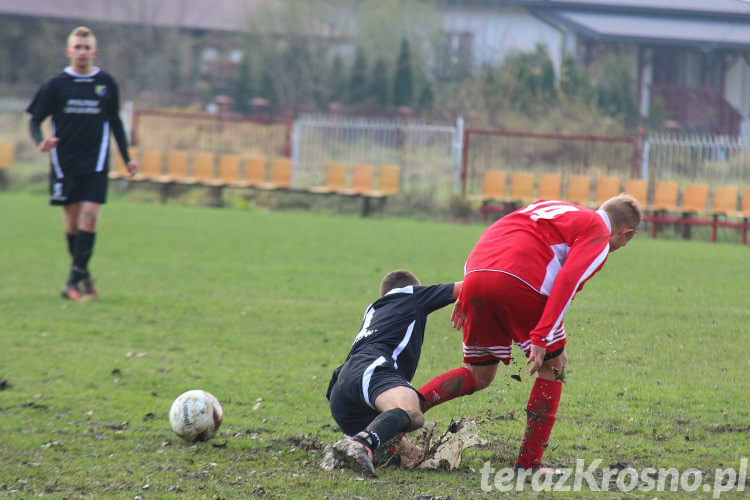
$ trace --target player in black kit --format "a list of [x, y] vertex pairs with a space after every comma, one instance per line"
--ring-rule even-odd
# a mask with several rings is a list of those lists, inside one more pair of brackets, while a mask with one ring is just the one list
[[346, 361], [334, 371], [327, 393], [333, 418], [348, 437], [334, 443], [333, 449], [336, 457], [373, 475], [372, 453], [378, 446], [387, 442], [400, 433], [416, 430], [424, 424], [424, 417], [420, 408], [419, 392], [410, 384], [419, 362], [428, 314], [455, 301], [460, 291], [462, 282], [428, 286], [421, 286], [416, 276], [404, 269], [388, 273], [383, 279], [380, 286], [381, 297], [366, 309], [361, 329], [356, 336]]
[[[71, 65], [42, 85], [27, 109], [31, 116], [29, 128], [32, 137], [42, 152], [50, 152], [51, 161], [50, 176], [50, 204], [63, 207], [68, 248], [72, 261], [70, 274], [61, 291], [63, 297], [77, 301], [98, 297], [93, 278], [88, 270], [88, 263], [92, 254], [101, 205], [106, 202], [109, 161], [110, 130], [113, 133], [122, 157], [131, 175], [137, 171], [137, 163], [128, 156], [126, 135], [119, 114], [119, 94], [117, 85], [112, 76], [92, 65], [97, 53], [96, 39], [89, 28], [77, 27], [68, 36], [66, 53]], [[50, 136], [43, 139], [40, 127], [41, 122], [51, 114]]]

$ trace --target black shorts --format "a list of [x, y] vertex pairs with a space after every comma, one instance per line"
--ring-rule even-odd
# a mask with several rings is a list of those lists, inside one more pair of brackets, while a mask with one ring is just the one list
[[406, 378], [393, 367], [393, 360], [384, 356], [353, 356], [343, 365], [335, 371], [329, 385], [327, 396], [330, 402], [330, 407], [333, 418], [346, 435], [351, 436], [365, 429], [368, 425], [380, 412], [375, 409], [374, 404], [377, 397], [388, 389], [403, 386], [416, 390]]
[[107, 190], [108, 184], [108, 174], [106, 171], [83, 174], [58, 178], [55, 174], [54, 170], [50, 170], [50, 205], [67, 205], [79, 202], [87, 201], [102, 204], [106, 203]]

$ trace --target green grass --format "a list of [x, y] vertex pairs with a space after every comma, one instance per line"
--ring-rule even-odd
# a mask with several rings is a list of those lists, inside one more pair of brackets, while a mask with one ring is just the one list
[[[376, 298], [380, 278], [390, 269], [406, 267], [427, 283], [459, 280], [464, 259], [484, 226], [446, 224], [385, 217], [375, 219], [247, 209], [226, 210], [113, 201], [103, 211], [92, 267], [102, 296], [97, 302], [69, 303], [57, 296], [68, 267], [59, 209], [49, 208], [42, 196], [1, 193], [0, 198], [0, 373], [12, 386], [0, 392], [0, 496], [191, 498], [271, 497], [276, 498], [408, 498], [447, 495], [457, 498], [498, 497], [482, 491], [480, 470], [488, 460], [495, 469], [513, 465], [525, 424], [524, 410], [531, 384], [522, 363], [502, 368], [490, 389], [437, 407], [426, 415], [445, 428], [451, 418], [472, 417], [480, 419], [480, 434], [489, 444], [466, 452], [461, 468], [452, 472], [382, 470], [377, 479], [359, 481], [351, 471], [320, 471], [318, 446], [338, 438], [324, 395], [330, 373], [345, 357], [366, 305]], [[750, 448], [750, 353], [747, 247], [735, 245], [651, 239], [645, 233], [616, 254], [576, 298], [567, 316], [569, 369], [558, 418], [544, 462], [561, 467], [575, 466], [577, 459], [642, 468], [700, 468], [711, 485], [715, 468], [738, 467]], [[172, 434], [166, 413], [179, 393], [196, 387], [211, 391], [222, 402], [226, 416], [218, 437], [207, 443], [187, 445]], [[449, 327], [450, 307], [431, 315], [415, 386], [461, 362], [461, 336]], [[519, 497], [622, 497], [626, 493], [532, 493], [528, 487]], [[684, 498], [689, 492], [636, 492], [642, 497]], [[724, 493], [721, 498], [747, 498], [747, 491]], [[521, 383], [509, 377], [521, 373]]]

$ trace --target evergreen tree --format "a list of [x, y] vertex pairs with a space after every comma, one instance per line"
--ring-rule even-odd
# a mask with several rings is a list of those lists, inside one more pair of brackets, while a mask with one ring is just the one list
[[388, 69], [385, 60], [380, 56], [376, 61], [372, 69], [372, 73], [370, 81], [369, 96], [375, 100], [380, 106], [387, 106], [388, 102]]
[[393, 102], [395, 106], [410, 106], [413, 98], [413, 78], [411, 66], [409, 44], [406, 39], [402, 39], [401, 46], [397, 62], [393, 88]]
[[431, 109], [434, 103], [434, 92], [431, 85], [429, 81], [426, 81], [422, 89], [418, 99], [418, 108], [422, 110]]
[[251, 109], [250, 103], [252, 96], [251, 66], [249, 52], [246, 47], [237, 69], [237, 74], [233, 83], [232, 94], [234, 101], [234, 105], [237, 110], [242, 113], [249, 113]]
[[367, 66], [365, 52], [359, 47], [356, 52], [355, 58], [352, 66], [349, 83], [348, 95], [350, 103], [356, 103], [361, 102], [367, 97]]
[[346, 99], [347, 84], [343, 62], [340, 56], [336, 55], [333, 61], [329, 81], [329, 94], [328, 98], [329, 102], [343, 103]]

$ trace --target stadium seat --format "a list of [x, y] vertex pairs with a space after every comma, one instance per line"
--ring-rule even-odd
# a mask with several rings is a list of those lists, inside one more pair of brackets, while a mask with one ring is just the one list
[[644, 179], [630, 179], [626, 182], [625, 193], [629, 194], [635, 198], [643, 209], [646, 209], [648, 205], [648, 181]]
[[742, 228], [743, 223], [735, 219], [742, 216], [738, 210], [738, 203], [739, 187], [726, 185], [717, 187], [713, 196], [713, 203], [711, 211], [712, 217], [712, 226], [711, 241], [712, 243], [716, 241], [718, 227], [727, 227]]
[[133, 176], [133, 180], [140, 181], [151, 181], [163, 175], [163, 159], [164, 155], [161, 150], [147, 150], [142, 153], [140, 164], [140, 169], [138, 173]]
[[358, 164], [353, 166], [352, 173], [351, 187], [339, 190], [337, 190], [337, 193], [345, 195], [359, 195], [373, 190], [374, 182], [374, 166], [367, 164]]
[[523, 172], [517, 172], [512, 175], [510, 188], [509, 201], [515, 203], [527, 203], [534, 200], [534, 192], [535, 178], [533, 173]]
[[678, 194], [679, 189], [677, 182], [663, 181], [658, 181], [655, 186], [653, 198], [653, 203], [647, 208], [651, 211], [659, 211], [674, 212], [677, 210]]
[[467, 199], [480, 201], [486, 204], [491, 201], [501, 201], [506, 199], [506, 187], [507, 175], [505, 171], [492, 170], [488, 170], [483, 173], [482, 190], [482, 194], [473, 194], [467, 195]]
[[559, 173], [545, 173], [540, 176], [540, 179], [537, 199], [548, 200], [561, 200], [562, 175]]
[[654, 187], [653, 202], [646, 208], [650, 214], [644, 215], [644, 220], [652, 222], [651, 234], [655, 238], [661, 223], [673, 223], [678, 222], [679, 218], [676, 214], [678, 207], [679, 188], [677, 182], [667, 181], [658, 181]]
[[619, 178], [615, 177], [608, 177], [602, 176], [597, 179], [593, 205], [596, 209], [607, 200], [621, 193], [621, 183]]
[[335, 162], [325, 164], [324, 184], [320, 186], [312, 186], [307, 189], [312, 193], [329, 194], [346, 189], [347, 171], [347, 166], [345, 163]]
[[188, 153], [185, 151], [175, 150], [171, 150], [167, 153], [166, 168], [166, 174], [157, 178], [157, 182], [180, 182], [188, 177]]
[[194, 155], [191, 176], [186, 182], [193, 183], [210, 183], [215, 177], [214, 167], [215, 161], [215, 154], [208, 152], [199, 152]]
[[287, 189], [291, 187], [292, 173], [292, 162], [290, 158], [282, 157], [274, 159], [271, 165], [270, 182], [262, 183], [257, 186], [263, 189]]
[[0, 145], [0, 169], [7, 169], [11, 167], [14, 161], [15, 151], [15, 143], [11, 142], [2, 142]]
[[591, 191], [591, 177], [588, 175], [571, 175], [568, 179], [565, 198], [567, 201], [581, 205], [587, 205], [590, 203]]
[[0, 145], [0, 189], [5, 189], [9, 182], [7, 171], [13, 164], [15, 155], [15, 143], [11, 142], [2, 142]]
[[246, 156], [244, 183], [245, 186], [258, 186], [266, 182], [266, 168], [267, 160], [265, 156], [255, 155]]
[[750, 229], [750, 186], [743, 188], [740, 214], [743, 218], [742, 235], [742, 245], [746, 244], [747, 240], [747, 230]]
[[379, 200], [379, 210], [383, 209], [387, 197], [391, 196], [399, 192], [400, 186], [400, 167], [396, 165], [380, 165], [378, 172], [378, 188], [363, 192], [364, 197], [363, 199], [362, 216], [367, 216], [370, 212], [370, 200], [375, 199]]
[[239, 155], [233, 154], [224, 154], [219, 157], [218, 173], [218, 177], [204, 182], [206, 184], [214, 186], [241, 186], [245, 184], [240, 179], [240, 173], [241, 159]]
[[690, 227], [693, 225], [706, 225], [711, 224], [711, 220], [703, 218], [708, 212], [708, 198], [709, 188], [707, 184], [697, 183], [692, 183], [685, 186], [679, 209], [681, 216], [679, 222], [682, 226], [682, 237], [689, 239], [691, 236]]

